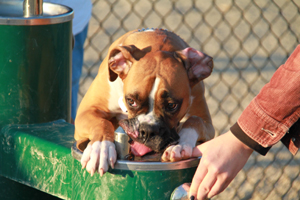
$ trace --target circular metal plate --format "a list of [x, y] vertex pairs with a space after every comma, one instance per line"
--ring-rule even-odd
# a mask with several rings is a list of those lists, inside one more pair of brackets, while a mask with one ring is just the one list
[[44, 2], [43, 5], [43, 14], [42, 16], [38, 16], [30, 17], [27, 18], [23, 16], [23, 1], [0, 1], [0, 25], [44, 25], [61, 23], [69, 21], [73, 19], [73, 10], [70, 8], [66, 6], [55, 4]]

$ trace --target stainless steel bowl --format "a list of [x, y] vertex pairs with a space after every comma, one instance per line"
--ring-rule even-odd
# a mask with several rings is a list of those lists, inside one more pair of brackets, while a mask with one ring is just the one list
[[[197, 167], [199, 163], [200, 159], [201, 158], [191, 158], [193, 159], [184, 160], [176, 162], [148, 162], [138, 161], [140, 162], [135, 161], [121, 160], [117, 160], [116, 164], [115, 165], [115, 169], [127, 170], [140, 171], [156, 171], [173, 170], [177, 170], [190, 168]], [[82, 156], [82, 152], [76, 147], [76, 141], [71, 148], [72, 155], [76, 160], [80, 161]]]

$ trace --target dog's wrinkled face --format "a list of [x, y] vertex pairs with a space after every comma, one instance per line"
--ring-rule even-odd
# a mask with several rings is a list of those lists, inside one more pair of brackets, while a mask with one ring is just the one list
[[119, 124], [132, 139], [131, 150], [136, 155], [141, 156], [151, 151], [162, 152], [168, 146], [177, 142], [179, 137], [176, 131], [177, 126], [181, 119], [186, 113], [189, 106], [191, 91], [190, 84], [187, 73], [182, 60], [173, 53], [167, 52], [158, 52], [148, 54], [137, 62], [132, 63], [131, 69], [124, 80], [124, 102], [128, 111], [128, 120], [122, 120]]

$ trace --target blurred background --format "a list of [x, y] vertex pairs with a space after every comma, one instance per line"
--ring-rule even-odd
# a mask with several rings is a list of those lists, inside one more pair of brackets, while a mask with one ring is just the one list
[[[190, 0], [93, 0], [93, 13], [89, 24], [88, 37], [85, 43], [84, 65], [81, 79], [78, 99], [79, 103], [96, 75], [100, 64], [104, 58], [111, 43], [125, 33], [133, 29], [150, 28], [164, 28], [174, 32], [180, 36], [192, 47], [204, 52], [214, 58], [214, 70], [211, 76], [205, 79], [207, 101], [211, 114], [216, 133], [221, 134], [228, 130], [230, 126], [234, 124], [241, 113], [252, 99], [269, 80], [277, 68], [286, 61], [288, 57], [299, 43], [300, 35], [300, 0], [245, 0], [241, 1], [225, 0], [202, 1]], [[300, 154], [294, 156], [279, 142], [270, 151], [265, 157], [255, 153], [253, 154], [244, 168], [224, 192], [213, 198], [214, 200], [229, 199], [239, 200], [253, 199], [257, 200], [266, 199], [272, 200], [291, 199], [299, 200], [300, 194]]]

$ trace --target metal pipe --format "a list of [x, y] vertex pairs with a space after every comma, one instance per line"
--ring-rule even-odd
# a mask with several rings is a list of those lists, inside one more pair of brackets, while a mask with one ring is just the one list
[[23, 5], [23, 14], [25, 18], [30, 17], [43, 15], [43, 0], [24, 0]]
[[128, 143], [129, 137], [121, 127], [118, 127], [115, 132], [115, 143], [117, 154], [118, 159], [122, 160], [126, 160], [126, 158], [129, 154], [129, 152], [130, 144]]

